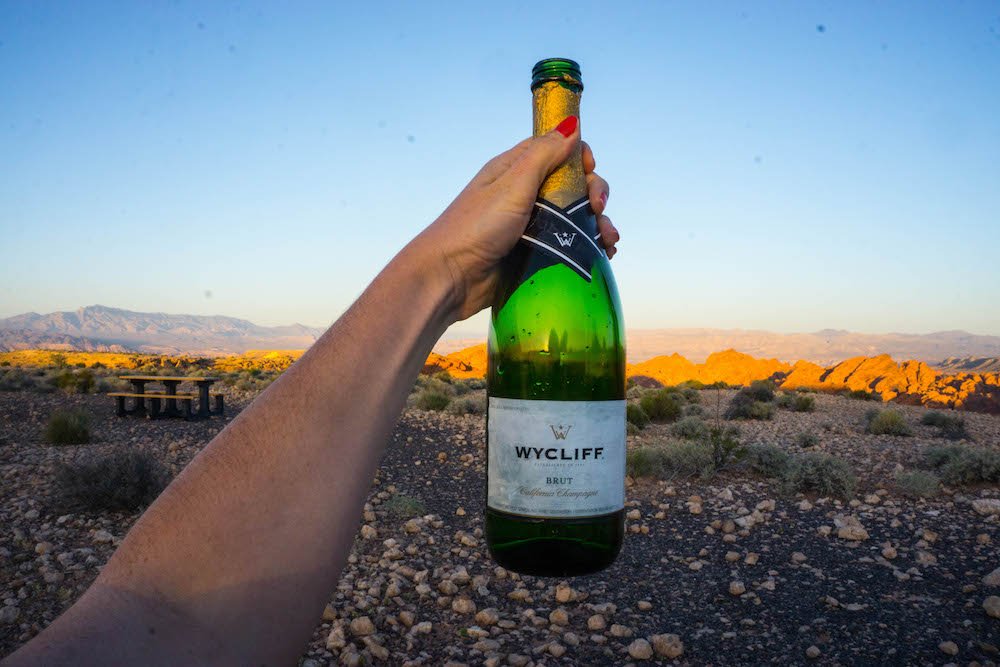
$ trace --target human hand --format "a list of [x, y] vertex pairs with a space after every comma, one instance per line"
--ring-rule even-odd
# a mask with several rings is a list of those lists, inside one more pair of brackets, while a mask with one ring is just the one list
[[[493, 296], [501, 260], [512, 250], [526, 228], [539, 188], [546, 177], [570, 156], [580, 140], [579, 127], [575, 117], [569, 117], [555, 129], [544, 135], [527, 139], [489, 161], [442, 214], [421, 236], [438, 256], [445, 280], [449, 282], [455, 320], [466, 319], [489, 305]], [[595, 162], [592, 150], [584, 141], [582, 147], [583, 162], [590, 202], [596, 216], [601, 239], [609, 258], [614, 256], [620, 235], [604, 212], [609, 192], [609, 184], [594, 172]]]

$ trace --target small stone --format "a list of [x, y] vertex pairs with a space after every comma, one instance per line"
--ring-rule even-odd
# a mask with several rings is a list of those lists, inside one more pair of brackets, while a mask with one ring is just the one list
[[571, 587], [565, 584], [561, 584], [556, 587], [555, 596], [556, 601], [562, 604], [576, 600], [578, 597], [578, 593]]
[[433, 627], [431, 622], [427, 621], [422, 622], [418, 623], [411, 628], [411, 632], [418, 634], [429, 634], [432, 630]]
[[52, 549], [53, 545], [49, 542], [40, 542], [36, 544], [35, 549], [36, 554], [43, 555], [49, 553]]
[[620, 638], [627, 637], [631, 637], [633, 633], [632, 629], [626, 626], [619, 624], [613, 624], [610, 629], [610, 634], [615, 637]]
[[421, 532], [421, 522], [417, 519], [411, 519], [403, 524], [403, 528], [406, 533], [411, 534], [415, 534]]
[[688, 507], [690, 514], [695, 515], [700, 515], [702, 512], [702, 505], [699, 503], [689, 503]]
[[729, 593], [734, 596], [741, 596], [746, 592], [746, 588], [745, 584], [741, 581], [732, 581], [729, 585]]
[[326, 642], [326, 648], [330, 650], [337, 651], [343, 649], [346, 645], [346, 639], [343, 628], [340, 626], [335, 626], [328, 635]]
[[983, 577], [982, 582], [986, 586], [995, 587], [1000, 585], [1000, 568], [997, 568], [990, 573]]
[[562, 635], [563, 642], [570, 646], [575, 646], [579, 645], [580, 641], [579, 637], [575, 633], [571, 632], [567, 632]]
[[791, 556], [792, 563], [800, 564], [806, 562], [809, 558], [801, 552], [793, 552]]
[[813, 504], [809, 500], [805, 499], [798, 504], [798, 509], [801, 511], [807, 511], [813, 509]]
[[689, 563], [688, 567], [693, 571], [700, 571], [703, 566], [703, 562], [697, 560]]
[[555, 625], [564, 626], [569, 624], [569, 616], [565, 609], [561, 608], [557, 608], [549, 614], [549, 622]]
[[102, 529], [96, 530], [93, 535], [93, 541], [99, 543], [108, 543], [112, 542], [114, 538], [108, 531]]
[[322, 614], [322, 620], [325, 622], [331, 622], [336, 620], [337, 616], [336, 612], [332, 605], [327, 603]]
[[977, 535], [976, 539], [977, 543], [981, 545], [985, 545], [990, 544], [991, 538], [989, 534], [985, 533], [982, 533]]
[[953, 656], [958, 655], [959, 649], [956, 643], [951, 641], [945, 641], [938, 644], [938, 648], [944, 653], [948, 655]]
[[834, 522], [837, 529], [837, 537], [849, 541], [860, 541], [869, 539], [869, 534], [856, 517], [852, 515], [835, 515]]
[[652, 603], [646, 600], [640, 600], [637, 604], [638, 609], [641, 611], [647, 611], [651, 610], [653, 606]]
[[494, 625], [499, 622], [500, 619], [499, 614], [495, 608], [488, 608], [480, 611], [476, 614], [475, 619], [476, 623], [484, 627], [488, 627]]
[[454, 612], [462, 614], [476, 613], [476, 604], [470, 599], [466, 597], [458, 597], [453, 600], [451, 607]]
[[360, 533], [362, 538], [367, 540], [376, 538], [378, 534], [376, 528], [368, 524], [364, 524], [361, 528]]
[[0, 608], [0, 625], [10, 625], [15, 623], [18, 619], [20, 615], [20, 609], [15, 606], [4, 606]]
[[1000, 618], [1000, 596], [989, 596], [983, 601], [982, 606], [987, 615], [994, 618]]
[[401, 624], [408, 628], [412, 627], [415, 621], [415, 615], [412, 611], [404, 610], [399, 613], [398, 617]]
[[896, 558], [898, 554], [896, 549], [891, 545], [885, 545], [882, 550], [881, 553], [884, 558], [888, 560], [892, 560]]
[[566, 648], [557, 642], [551, 642], [548, 646], [548, 652], [554, 657], [558, 658], [565, 654]]
[[369, 616], [362, 616], [352, 620], [350, 624], [351, 633], [356, 636], [367, 636], [375, 633], [375, 627]]
[[725, 555], [725, 560], [730, 563], [735, 562], [740, 559], [740, 553], [735, 551], [728, 551]]
[[507, 663], [513, 667], [523, 667], [528, 664], [530, 659], [528, 656], [520, 654], [509, 654], [507, 658]]
[[458, 516], [465, 516], [466, 512], [463, 507], [458, 507], [454, 513]]
[[817, 528], [817, 534], [821, 537], [827, 537], [831, 534], [832, 530], [831, 526], [826, 525], [822, 525]]
[[981, 515], [985, 516], [996, 515], [1000, 514], [1000, 499], [988, 498], [973, 500], [971, 504], [974, 511]]
[[865, 497], [864, 502], [870, 505], [876, 505], [880, 503], [882, 499], [878, 495], [874, 494], [870, 494]]
[[916, 553], [916, 560], [919, 565], [925, 566], [929, 566], [936, 565], [938, 561], [936, 557], [932, 553], [925, 551], [921, 550]]
[[364, 640], [365, 646], [375, 659], [379, 661], [386, 661], [389, 657], [390, 654], [388, 649], [375, 641], [372, 637], [365, 637]]
[[810, 645], [806, 650], [806, 656], [810, 659], [814, 659], [818, 658], [821, 654], [821, 650], [815, 645]]
[[628, 652], [630, 657], [636, 660], [648, 660], [652, 658], [653, 654], [653, 649], [649, 642], [645, 639], [640, 638], [633, 641], [628, 647]]
[[451, 596], [458, 592], [458, 586], [454, 582], [450, 580], [444, 580], [440, 582], [437, 587], [441, 594]]
[[594, 614], [587, 619], [587, 626], [590, 631], [598, 631], [603, 630], [606, 626], [606, 620], [602, 614]]
[[755, 552], [748, 552], [743, 562], [748, 565], [756, 565], [759, 560], [759, 555]]
[[684, 653], [684, 645], [679, 636], [675, 634], [657, 634], [650, 637], [653, 648], [657, 655], [671, 659], [676, 658]]
[[626, 518], [630, 520], [637, 520], [641, 519], [641, 512], [637, 509], [633, 509], [626, 513]]
[[718, 499], [729, 502], [733, 500], [734, 498], [733, 494], [730, 488], [726, 487], [721, 490], [717, 495]]

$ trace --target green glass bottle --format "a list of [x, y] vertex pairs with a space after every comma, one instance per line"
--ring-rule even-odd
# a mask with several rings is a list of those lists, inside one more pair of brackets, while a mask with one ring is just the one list
[[[504, 567], [519, 573], [550, 576], [573, 576], [599, 571], [614, 562], [623, 541], [625, 445], [625, 368], [624, 329], [617, 289], [589, 202], [580, 149], [544, 181], [523, 239], [505, 260], [492, 310], [488, 343], [487, 483], [486, 538], [493, 558]], [[583, 85], [578, 64], [569, 59], [546, 59], [533, 68], [534, 135], [545, 134], [570, 115], [578, 116]]]

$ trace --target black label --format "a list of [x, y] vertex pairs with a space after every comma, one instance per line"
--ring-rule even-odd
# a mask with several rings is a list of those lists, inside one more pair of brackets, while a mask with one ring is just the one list
[[595, 216], [589, 203], [589, 199], [585, 197], [563, 208], [541, 198], [537, 200], [521, 242], [529, 246], [540, 249], [548, 254], [554, 259], [572, 269], [590, 283], [593, 264], [604, 253], [597, 228]]

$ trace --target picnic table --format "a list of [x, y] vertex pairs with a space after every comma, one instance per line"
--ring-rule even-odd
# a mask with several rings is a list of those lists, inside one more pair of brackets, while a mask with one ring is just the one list
[[[141, 375], [118, 376], [131, 383], [134, 391], [110, 394], [118, 400], [118, 415], [123, 416], [131, 414], [156, 417], [162, 416], [194, 418], [206, 418], [213, 415], [222, 415], [224, 410], [222, 394], [210, 394], [211, 387], [219, 378], [194, 376], [190, 377]], [[190, 382], [196, 384], [198, 391], [197, 395], [189, 393], [178, 393], [178, 386], [184, 382]], [[162, 383], [166, 389], [165, 393], [157, 392], [146, 392], [147, 383]], [[134, 398], [134, 405], [129, 411], [125, 408], [125, 398]], [[196, 397], [198, 401], [197, 413], [192, 410], [192, 404]], [[210, 407], [210, 400], [215, 397], [215, 408]], [[147, 414], [146, 399], [150, 400], [150, 410]], [[178, 408], [179, 401], [183, 404], [184, 410]], [[161, 411], [160, 404], [161, 399], [165, 404]]]

